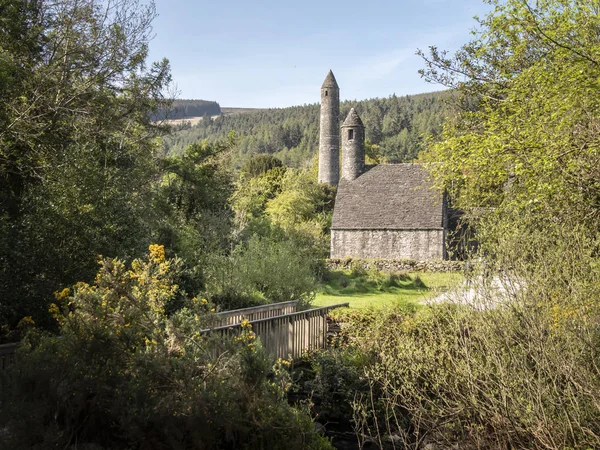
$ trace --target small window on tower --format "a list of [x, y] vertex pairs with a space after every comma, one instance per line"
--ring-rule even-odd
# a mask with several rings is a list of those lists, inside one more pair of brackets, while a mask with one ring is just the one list
[[325, 94], [325, 96], [328, 96], [328, 92], [326, 89]]
[[355, 130], [351, 129], [349, 130], [348, 131], [348, 139], [350, 140], [354, 139], [354, 131]]

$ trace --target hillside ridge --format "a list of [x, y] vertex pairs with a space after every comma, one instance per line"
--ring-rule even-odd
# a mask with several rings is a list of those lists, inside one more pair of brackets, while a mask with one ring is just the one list
[[[235, 131], [237, 143], [233, 151], [236, 166], [240, 166], [255, 154], [270, 154], [279, 158], [287, 165], [294, 167], [309, 167], [318, 148], [319, 120], [319, 102], [282, 108], [253, 108], [221, 107], [221, 114], [213, 116], [212, 120], [180, 123], [172, 135], [164, 139], [164, 153], [170, 155], [181, 154], [188, 145], [205, 139], [212, 142], [225, 140], [231, 130]], [[401, 96], [392, 95], [386, 98], [375, 98], [363, 100], [347, 100], [340, 103], [340, 121], [352, 107], [358, 111], [367, 128], [369, 157], [377, 162], [408, 162], [414, 160], [422, 148], [426, 136], [437, 136], [449, 106], [443, 101], [451, 95], [447, 90], [429, 93]]]

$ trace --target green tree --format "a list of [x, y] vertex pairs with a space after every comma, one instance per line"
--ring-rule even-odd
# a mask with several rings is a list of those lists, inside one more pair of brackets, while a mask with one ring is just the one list
[[309, 221], [317, 218], [317, 215], [325, 211], [326, 194], [325, 190], [309, 173], [302, 171], [288, 170], [283, 177], [281, 181], [281, 192], [267, 203], [265, 211], [272, 223], [285, 228], [292, 228], [303, 222]]
[[225, 310], [260, 304], [298, 300], [301, 308], [310, 305], [317, 287], [314, 266], [314, 257], [307, 249], [305, 243], [287, 234], [278, 233], [277, 230], [269, 230], [271, 233], [253, 234], [246, 241], [242, 241], [228, 254], [212, 254], [206, 269], [207, 296], [215, 303]]
[[153, 207], [154, 216], [152, 230], [157, 242], [162, 242], [173, 253], [182, 258], [186, 266], [182, 279], [182, 287], [191, 294], [204, 290], [204, 278], [205, 267], [211, 254], [224, 252], [230, 248], [232, 238], [233, 212], [228, 202], [233, 190], [233, 182], [229, 167], [228, 154], [230, 143], [214, 144], [203, 142], [190, 145], [183, 155], [163, 158], [159, 162], [162, 175], [154, 200]]
[[109, 254], [130, 257], [142, 252], [149, 239], [148, 205], [152, 194], [150, 180], [156, 172], [154, 154], [157, 148], [156, 136], [163, 131], [152, 124], [150, 114], [166, 104], [164, 91], [170, 80], [168, 61], [146, 65], [151, 22], [155, 15], [154, 4], [143, 6], [133, 0], [104, 3], [91, 0], [25, 1], [4, 0], [1, 5], [3, 25], [0, 34], [0, 74], [0, 78], [11, 87], [2, 91], [0, 142], [0, 227], [3, 232], [0, 238], [0, 296], [3, 300], [0, 313], [6, 321], [14, 324], [23, 315], [34, 315], [36, 320], [44, 317], [48, 296], [59, 286], [94, 276], [96, 254]]
[[276, 158], [271, 155], [260, 154], [255, 156], [250, 159], [243, 165], [241, 169], [241, 173], [247, 175], [251, 177], [255, 177], [261, 175], [274, 168], [279, 167], [283, 167], [283, 164], [280, 159]]
[[600, 5], [597, 1], [543, 0], [533, 5], [527, 2], [512, 0], [504, 3], [494, 2], [495, 12], [481, 21], [481, 28], [473, 41], [465, 45], [453, 59], [433, 48], [426, 60], [429, 67], [423, 73], [427, 78], [458, 89], [465, 99], [477, 98], [478, 110], [463, 110], [445, 125], [443, 139], [429, 147], [423, 159], [438, 162], [431, 168], [450, 191], [459, 207], [489, 211], [496, 217], [517, 217], [543, 227], [553, 222], [583, 225], [594, 234], [600, 219], [599, 210], [600, 189], [597, 159], [600, 148], [600, 130], [598, 126], [600, 114], [599, 80], [600, 70], [600, 39], [598, 34]]
[[[306, 301], [310, 300], [315, 289], [315, 279], [322, 273], [322, 259], [328, 255], [327, 233], [330, 223], [335, 190], [328, 186], [317, 183], [316, 174], [310, 171], [281, 167], [277, 165], [263, 173], [253, 176], [246, 172], [241, 173], [231, 199], [232, 206], [236, 216], [235, 227], [236, 244], [232, 252], [214, 256], [207, 269], [210, 273], [209, 295], [216, 294], [215, 301], [228, 307], [240, 307], [250, 303], [296, 299]], [[262, 170], [273, 161], [269, 158], [260, 157], [257, 167]]]
[[495, 10], [481, 20], [472, 40], [451, 57], [434, 47], [426, 58], [425, 77], [456, 89], [458, 110], [445, 125], [439, 141], [430, 142], [422, 157], [442, 187], [447, 189], [456, 205], [466, 210], [466, 221], [475, 226], [484, 268], [475, 264], [472, 291], [479, 292], [463, 304], [437, 305], [399, 319], [396, 327], [383, 320], [379, 336], [373, 327], [367, 339], [353, 341], [378, 359], [365, 373], [372, 388], [355, 414], [367, 432], [382, 423], [388, 435], [396, 433], [408, 448], [420, 448], [427, 444], [469, 448], [594, 448], [600, 445], [598, 356], [600, 279], [599, 157], [600, 153], [600, 3], [596, 0], [490, 1]]

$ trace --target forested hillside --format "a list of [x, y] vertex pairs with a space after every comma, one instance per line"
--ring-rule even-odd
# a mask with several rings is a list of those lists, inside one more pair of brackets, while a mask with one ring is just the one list
[[[272, 154], [281, 159], [287, 166], [300, 167], [307, 165], [318, 148], [319, 126], [319, 104], [313, 104], [280, 109], [259, 110], [246, 113], [218, 117], [214, 120], [201, 122], [195, 126], [185, 126], [164, 140], [165, 154], [180, 154], [189, 144], [206, 139], [214, 143], [225, 139], [232, 129], [237, 134], [236, 161], [239, 167], [254, 154]], [[357, 109], [366, 127], [366, 137], [370, 143], [376, 145], [370, 147], [371, 156], [382, 162], [403, 162], [413, 160], [422, 148], [425, 135], [438, 135], [448, 107], [443, 100], [448, 97], [449, 93], [439, 92], [433, 93], [399, 97], [394, 95], [384, 99], [372, 99], [361, 101], [346, 101], [341, 104], [341, 121], [352, 107]]]
[[195, 117], [210, 116], [221, 115], [221, 110], [220, 106], [216, 101], [196, 100], [175, 100], [169, 108], [163, 108], [158, 110], [153, 116], [153, 120], [161, 120], [166, 119], [170, 120], [183, 119]]

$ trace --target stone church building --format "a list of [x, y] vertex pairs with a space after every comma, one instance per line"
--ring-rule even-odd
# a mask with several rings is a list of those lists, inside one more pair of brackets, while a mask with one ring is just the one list
[[[384, 164], [372, 166], [365, 165], [365, 128], [357, 112], [352, 109], [339, 129], [339, 88], [334, 76], [330, 70], [321, 88], [319, 167], [319, 182], [337, 186], [331, 231], [331, 258], [351, 257], [371, 259], [392, 259], [437, 260], [446, 258], [446, 241], [448, 225], [447, 205], [444, 196], [432, 187], [426, 168], [420, 164]], [[342, 147], [341, 180], [339, 158], [340, 132]]]

